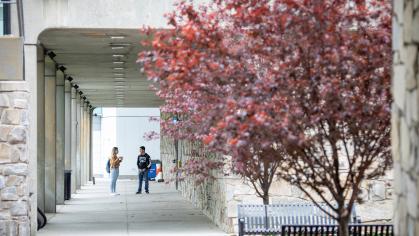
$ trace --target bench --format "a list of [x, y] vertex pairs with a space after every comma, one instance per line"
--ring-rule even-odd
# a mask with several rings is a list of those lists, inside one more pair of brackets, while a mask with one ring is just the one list
[[[296, 225], [298, 226], [292, 225], [283, 225], [281, 232], [281, 236], [320, 236], [331, 235], [335, 236], [339, 235], [338, 225]], [[368, 224], [350, 224], [348, 227], [348, 231], [350, 236], [394, 236], [394, 226], [390, 224], [378, 224], [374, 225]]]
[[[274, 204], [270, 205], [248, 204], [238, 204], [238, 211], [239, 236], [253, 234], [268, 234], [281, 233], [282, 226], [287, 225], [338, 225], [337, 221], [318, 208], [314, 203], [291, 203], [289, 204]], [[349, 223], [359, 223], [359, 220], [356, 215], [355, 208], [351, 215], [351, 219]], [[321, 204], [322, 207], [328, 209], [325, 204]]]

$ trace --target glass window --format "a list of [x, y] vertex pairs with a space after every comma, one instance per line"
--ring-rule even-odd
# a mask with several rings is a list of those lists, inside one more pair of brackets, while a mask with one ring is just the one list
[[3, 5], [4, 4], [0, 3], [0, 35], [4, 35], [4, 10]]

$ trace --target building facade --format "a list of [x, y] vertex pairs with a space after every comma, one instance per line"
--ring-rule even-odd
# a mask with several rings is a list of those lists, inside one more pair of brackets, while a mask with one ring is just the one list
[[[72, 192], [76, 191], [92, 177], [92, 108], [97, 107], [158, 107], [159, 101], [149, 91], [147, 82], [142, 78], [138, 79], [138, 67], [135, 63], [136, 52], [143, 49], [136, 45], [141, 37], [137, 30], [143, 26], [166, 28], [165, 13], [173, 9], [172, 1], [162, 0], [99, 0], [95, 1], [75, 0], [19, 0], [0, 2], [0, 224], [0, 234], [13, 235], [36, 235], [37, 207], [46, 212], [55, 212], [57, 205], [64, 203], [63, 179], [65, 170], [72, 170]], [[392, 178], [366, 186], [365, 199], [371, 202], [371, 208], [365, 208], [365, 212], [387, 209], [394, 189], [395, 201], [394, 212], [394, 221], [398, 236], [419, 235], [418, 204], [419, 175], [418, 162], [418, 119], [419, 41], [419, 0], [394, 0], [393, 31], [394, 66], [393, 73], [393, 91], [394, 99], [393, 110], [392, 135], [394, 162], [394, 188]], [[234, 177], [222, 177], [196, 189], [192, 184], [179, 184], [179, 190], [205, 212], [216, 223], [228, 232], [234, 230], [235, 205], [239, 202], [257, 201], [252, 190], [245, 186], [234, 188], [241, 180]], [[174, 147], [169, 140], [162, 140], [161, 158], [167, 167], [173, 166]], [[299, 193], [290, 187], [286, 192], [279, 193], [283, 197], [298, 197]], [[187, 155], [188, 144], [182, 144], [182, 155]]]
[[394, 162], [395, 184], [395, 212], [394, 221], [397, 235], [402, 236], [406, 235], [410, 236], [419, 235], [419, 200], [418, 196], [419, 184], [419, 122], [419, 93], [418, 89], [419, 75], [419, 1], [415, 0], [398, 0], [393, 2], [393, 7], [394, 11], [393, 18], [393, 94], [394, 100], [392, 110], [392, 143]]

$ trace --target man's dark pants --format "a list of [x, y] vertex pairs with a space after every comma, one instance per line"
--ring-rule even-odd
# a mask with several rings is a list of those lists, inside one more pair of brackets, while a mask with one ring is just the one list
[[145, 182], [145, 192], [149, 192], [149, 185], [148, 174], [148, 170], [146, 169], [142, 170], [139, 170], [139, 183], [138, 192], [141, 192], [142, 190], [142, 183], [144, 179]]

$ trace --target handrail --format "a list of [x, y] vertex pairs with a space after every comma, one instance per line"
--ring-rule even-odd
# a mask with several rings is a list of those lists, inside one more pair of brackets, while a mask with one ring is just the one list
[[45, 215], [40, 208], [37, 208], [37, 213], [38, 211], [37, 217], [37, 221], [38, 225], [37, 226], [37, 230], [39, 230], [43, 228], [47, 223], [47, 219]]

